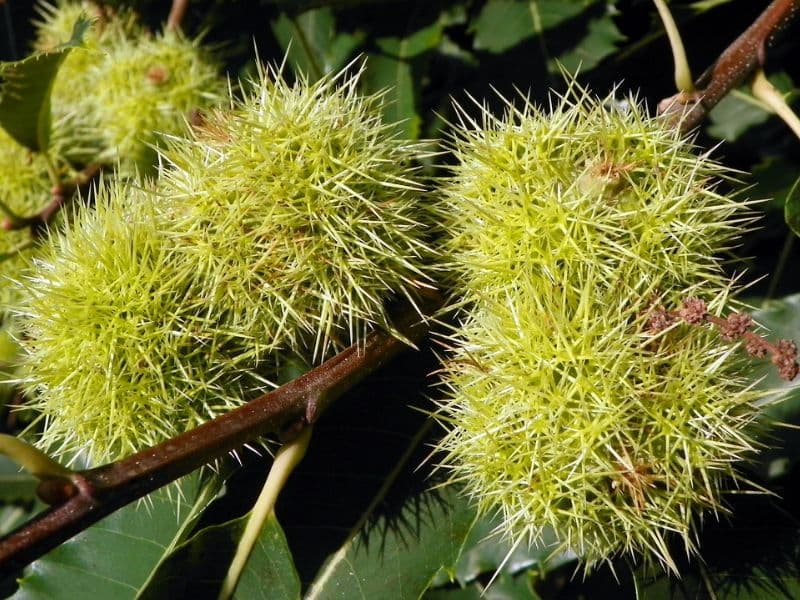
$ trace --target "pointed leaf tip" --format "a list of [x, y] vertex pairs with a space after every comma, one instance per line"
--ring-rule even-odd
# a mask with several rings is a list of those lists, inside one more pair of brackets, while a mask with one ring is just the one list
[[76, 20], [70, 40], [51, 50], [36, 52], [19, 61], [0, 63], [0, 125], [13, 138], [22, 145], [34, 151], [45, 151], [49, 146], [51, 125], [50, 98], [54, 80], [62, 63], [70, 51], [74, 48], [82, 46], [84, 36], [93, 22], [84, 16]]

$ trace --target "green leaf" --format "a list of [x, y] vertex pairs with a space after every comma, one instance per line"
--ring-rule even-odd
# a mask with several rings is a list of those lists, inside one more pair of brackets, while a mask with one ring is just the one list
[[473, 47], [477, 50], [484, 50], [494, 53], [502, 53], [526, 39], [542, 33], [579, 14], [592, 2], [576, 0], [567, 1], [561, 0], [489, 0], [469, 30], [474, 33]]
[[442, 38], [443, 29], [441, 23], [437, 21], [414, 32], [403, 38], [393, 37], [378, 38], [375, 42], [383, 52], [396, 58], [407, 59], [415, 57], [438, 46]]
[[441, 567], [450, 568], [455, 562], [475, 520], [475, 511], [450, 485], [439, 492], [428, 492], [405, 503], [397, 519], [390, 522], [383, 516], [361, 536], [350, 539], [327, 561], [313, 583], [305, 600], [339, 599], [348, 600], [383, 598], [389, 589], [394, 600], [415, 600], [424, 593]]
[[19, 589], [13, 598], [17, 600], [50, 600], [82, 598], [90, 592], [93, 597], [121, 599], [134, 598], [160, 564], [185, 537], [202, 510], [215, 495], [219, 486], [217, 478], [203, 482], [199, 473], [192, 473], [177, 483], [150, 494], [144, 502], [128, 505], [63, 544], [30, 566], [21, 581]]
[[32, 501], [36, 499], [36, 492], [39, 482], [36, 478], [26, 472], [20, 470], [19, 466], [6, 456], [0, 456], [0, 502]]
[[420, 134], [421, 118], [417, 111], [417, 100], [418, 92], [415, 78], [412, 71], [413, 59], [419, 59], [427, 52], [437, 47], [442, 41], [443, 26], [439, 20], [401, 37], [384, 37], [375, 41], [382, 53], [370, 54], [364, 78], [364, 85], [370, 93], [384, 92], [383, 116], [386, 123], [395, 123], [399, 134], [408, 139], [418, 139]]
[[408, 139], [418, 139], [420, 129], [421, 119], [416, 109], [416, 93], [415, 84], [410, 63], [406, 60], [382, 55], [370, 55], [368, 63], [369, 67], [365, 72], [363, 81], [367, 91], [371, 93], [384, 92], [383, 101], [383, 115], [385, 123], [396, 123], [398, 134]]
[[795, 180], [795, 181], [786, 197], [785, 204], [785, 219], [787, 224], [796, 235], [800, 236], [800, 191], [798, 187], [800, 183], [800, 178]]
[[[751, 377], [760, 381], [758, 388], [772, 392], [761, 401], [763, 414], [767, 424], [776, 423], [785, 423], [795, 426], [800, 424], [800, 377], [791, 382], [780, 379], [774, 365], [767, 359], [754, 359]], [[751, 313], [755, 321], [765, 328], [760, 333], [767, 336], [772, 343], [780, 339], [791, 339], [800, 344], [800, 293], [779, 299], [765, 301], [760, 308]], [[769, 433], [768, 444], [758, 455], [762, 476], [770, 478], [781, 476], [795, 464], [800, 463], [800, 431], [794, 427], [790, 428], [777, 426]]]
[[551, 72], [555, 72], [559, 64], [569, 72], [574, 73], [579, 69], [584, 72], [590, 70], [600, 63], [602, 59], [616, 51], [618, 42], [625, 40], [609, 13], [599, 18], [593, 19], [589, 22], [589, 28], [587, 34], [570, 50], [560, 55], [554, 61], [550, 61], [549, 68]]
[[760, 200], [768, 200], [759, 206], [764, 210], [772, 210], [784, 212], [789, 194], [797, 178], [797, 166], [784, 158], [779, 156], [764, 156], [760, 162], [753, 167], [750, 179], [754, 186], [748, 190], [748, 196]]
[[430, 590], [423, 595], [423, 600], [540, 600], [540, 596], [534, 590], [532, 577], [527, 573], [515, 577], [505, 574], [500, 575], [488, 587], [477, 581], [467, 587], [458, 589], [450, 589]]
[[[711, 136], [729, 141], [734, 141], [752, 127], [765, 122], [772, 116], [772, 112], [745, 90], [735, 90], [719, 102], [709, 115], [710, 123], [707, 130]], [[795, 90], [792, 80], [784, 71], [767, 77], [776, 89], [784, 94], [791, 95]]]
[[272, 24], [273, 33], [287, 54], [290, 63], [295, 71], [302, 73], [312, 81], [316, 80], [327, 74], [335, 73], [343, 67], [364, 38], [363, 32], [349, 33], [338, 33], [332, 9], [327, 7], [308, 11], [296, 16], [289, 16], [284, 12]]
[[742, 135], [750, 128], [764, 122], [770, 117], [770, 113], [761, 106], [750, 96], [740, 91], [734, 91], [721, 100], [709, 115], [710, 124], [706, 130], [711, 136], [729, 141], [733, 141]]
[[734, 0], [697, 0], [689, 5], [690, 9], [697, 14], [701, 14], [708, 11], [716, 8], [719, 6], [729, 3]]
[[498, 519], [484, 517], [474, 527], [464, 546], [464, 550], [455, 568], [455, 576], [460, 584], [465, 585], [475, 580], [483, 574], [492, 573], [500, 569], [502, 574], [515, 575], [525, 570], [532, 568], [542, 571], [554, 569], [578, 559], [573, 553], [561, 550], [557, 540], [550, 530], [544, 530], [542, 543], [529, 547], [525, 544], [518, 544], [515, 549], [508, 541], [493, 533], [499, 523]]
[[[751, 313], [754, 320], [765, 328], [761, 333], [767, 335], [769, 340], [773, 342], [781, 338], [792, 339], [800, 343], [800, 293], [779, 299], [766, 301], [756, 310]], [[800, 378], [790, 382], [784, 380], [779, 377], [776, 369], [768, 359], [758, 360], [754, 359], [753, 377], [761, 380], [760, 389], [775, 391], [775, 395], [786, 399], [781, 402], [768, 407], [768, 411], [772, 416], [781, 420], [800, 420]]]
[[[208, 594], [209, 590], [219, 590], [247, 522], [247, 515], [225, 523], [205, 528], [181, 545], [161, 565], [139, 597], [145, 599], [196, 597]], [[244, 599], [293, 600], [300, 598], [300, 583], [284, 533], [273, 513], [267, 521], [250, 556], [235, 593], [235, 597]]]
[[267, 600], [285, 600], [300, 598], [300, 582], [285, 535], [273, 513], [265, 524], [246, 566], [236, 590], [235, 597], [244, 600], [260, 598]]
[[49, 507], [46, 504], [37, 498], [29, 500], [18, 501], [0, 506], [0, 536], [5, 536], [22, 525], [42, 511]]
[[25, 59], [14, 62], [0, 63], [0, 124], [16, 141], [34, 151], [42, 151], [48, 149], [51, 127], [50, 96], [54, 80], [63, 61], [71, 50], [82, 45], [83, 36], [91, 25], [89, 20], [82, 18], [75, 23], [71, 39], [51, 51], [35, 53]]

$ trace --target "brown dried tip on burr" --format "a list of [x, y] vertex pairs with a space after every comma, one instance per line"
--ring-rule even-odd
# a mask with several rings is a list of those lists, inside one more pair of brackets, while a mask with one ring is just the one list
[[723, 323], [719, 325], [720, 333], [724, 340], [729, 341], [733, 341], [743, 336], [749, 329], [753, 322], [751, 316], [743, 313], [731, 313]]
[[206, 120], [204, 112], [198, 108], [194, 108], [189, 112], [188, 119], [191, 126], [196, 127], [201, 127], [205, 124]]
[[681, 307], [678, 311], [678, 316], [686, 322], [690, 324], [695, 325], [702, 323], [705, 319], [707, 312], [707, 306], [705, 302], [698, 298], [691, 297], [684, 300]]
[[169, 79], [169, 71], [165, 67], [161, 66], [153, 66], [147, 71], [146, 76], [149, 81], [155, 85], [160, 85]]
[[777, 342], [776, 347], [776, 352], [773, 354], [772, 361], [778, 368], [779, 376], [787, 381], [791, 381], [797, 376], [800, 369], [797, 362], [797, 346], [792, 340], [782, 339]]

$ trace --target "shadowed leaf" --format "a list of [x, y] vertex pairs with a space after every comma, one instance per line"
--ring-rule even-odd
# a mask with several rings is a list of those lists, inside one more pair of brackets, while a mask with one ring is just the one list
[[82, 45], [82, 38], [92, 23], [85, 19], [80, 19], [74, 25], [72, 39], [50, 51], [35, 53], [24, 59], [16, 62], [0, 63], [0, 121], [0, 125], [19, 143], [35, 151], [43, 151], [49, 147], [51, 121], [50, 108], [50, 96], [54, 80], [62, 63], [71, 50]]

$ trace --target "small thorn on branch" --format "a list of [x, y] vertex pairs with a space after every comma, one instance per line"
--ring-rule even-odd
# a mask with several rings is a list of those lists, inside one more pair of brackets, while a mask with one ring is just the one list
[[650, 308], [645, 329], [650, 335], [657, 335], [679, 321], [696, 326], [708, 322], [715, 326], [724, 341], [733, 342], [743, 338], [745, 342], [745, 351], [752, 357], [761, 359], [771, 355], [771, 361], [778, 369], [779, 376], [786, 381], [793, 381], [800, 373], [800, 366], [798, 362], [798, 349], [793, 341], [786, 339], [779, 340], [774, 344], [751, 330], [754, 324], [751, 316], [745, 313], [733, 312], [724, 318], [709, 314], [706, 302], [696, 297], [690, 297], [683, 300], [681, 307], [676, 311], [669, 311], [659, 304]]

